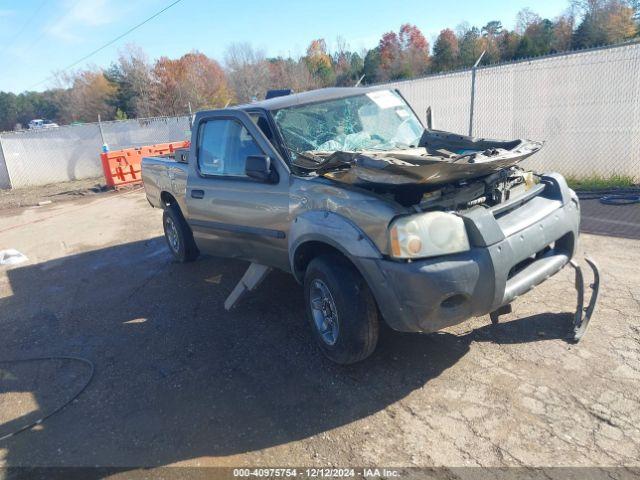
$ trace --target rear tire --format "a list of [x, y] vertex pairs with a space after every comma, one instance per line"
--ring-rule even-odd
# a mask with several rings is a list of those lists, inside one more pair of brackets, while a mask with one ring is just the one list
[[352, 364], [363, 360], [373, 353], [378, 342], [379, 321], [376, 303], [364, 279], [348, 261], [339, 255], [330, 254], [320, 256], [312, 260], [306, 270], [304, 281], [304, 291], [307, 314], [314, 337], [323, 353], [331, 360], [339, 364]]
[[181, 263], [185, 263], [193, 261], [198, 257], [199, 251], [194, 241], [192, 232], [178, 207], [174, 205], [168, 205], [163, 212], [163, 219], [164, 235], [170, 250], [176, 260]]

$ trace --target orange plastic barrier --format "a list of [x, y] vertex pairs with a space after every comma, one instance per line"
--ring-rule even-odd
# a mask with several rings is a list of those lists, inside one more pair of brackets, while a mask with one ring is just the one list
[[118, 188], [124, 185], [136, 184], [142, 182], [141, 173], [141, 162], [143, 157], [150, 157], [166, 155], [173, 153], [176, 149], [189, 148], [191, 142], [187, 141], [165, 143], [148, 146], [111, 151], [101, 154], [101, 159], [105, 178], [107, 186]]

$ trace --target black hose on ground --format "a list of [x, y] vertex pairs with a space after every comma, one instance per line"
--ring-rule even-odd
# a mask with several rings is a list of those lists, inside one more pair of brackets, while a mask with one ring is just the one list
[[586, 190], [576, 192], [581, 200], [599, 199], [601, 203], [608, 205], [624, 205], [640, 203], [640, 188], [629, 188], [625, 189], [595, 190], [588, 191]]
[[45, 415], [36, 420], [0, 437], [0, 441], [5, 440], [27, 430], [28, 430], [42, 423], [47, 419], [59, 412], [76, 399], [88, 386], [93, 378], [95, 370], [94, 364], [89, 360], [81, 357], [65, 356], [51, 356], [49, 357], [36, 357], [12, 360], [0, 360], [0, 365], [7, 364], [30, 362], [40, 361], [63, 360], [68, 360], [80, 362], [90, 367], [90, 373], [85, 383], [71, 398]]
[[640, 194], [616, 194], [614, 195], [607, 195], [600, 198], [600, 202], [607, 205], [625, 205], [629, 204], [640, 203]]

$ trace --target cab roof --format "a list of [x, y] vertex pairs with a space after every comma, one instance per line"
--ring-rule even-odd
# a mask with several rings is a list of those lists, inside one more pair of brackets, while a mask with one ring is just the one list
[[299, 93], [276, 97], [266, 100], [259, 101], [247, 104], [239, 105], [233, 108], [245, 110], [253, 109], [257, 108], [267, 110], [277, 110], [288, 107], [301, 105], [365, 94], [372, 91], [389, 89], [388, 88], [372, 87], [334, 87], [308, 91]]

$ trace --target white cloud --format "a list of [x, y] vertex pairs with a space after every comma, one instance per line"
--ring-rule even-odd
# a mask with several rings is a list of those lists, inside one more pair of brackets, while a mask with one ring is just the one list
[[82, 32], [83, 33], [92, 28], [109, 24], [115, 22], [118, 14], [118, 7], [112, 2], [105, 0], [61, 0], [60, 11], [67, 12], [57, 19], [51, 25], [46, 28], [47, 33], [61, 40], [71, 43], [77, 43], [83, 40]]

